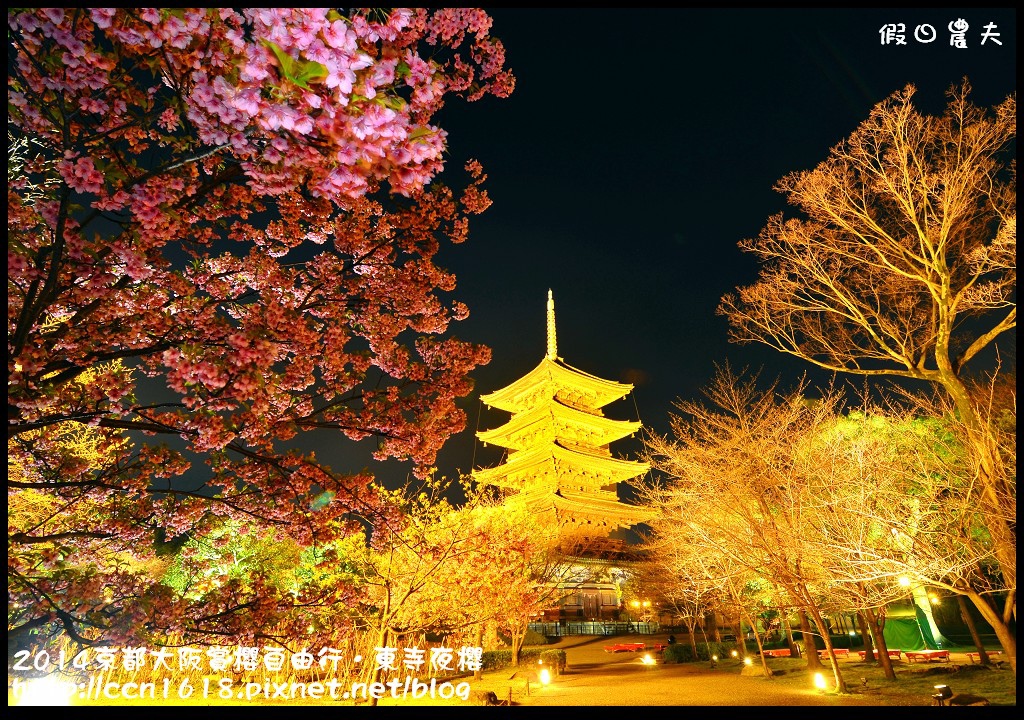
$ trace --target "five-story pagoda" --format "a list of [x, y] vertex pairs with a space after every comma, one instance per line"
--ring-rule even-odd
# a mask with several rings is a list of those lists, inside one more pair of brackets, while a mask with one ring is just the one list
[[611, 443], [636, 433], [643, 425], [638, 421], [615, 420], [605, 416], [601, 408], [630, 394], [633, 385], [602, 379], [566, 364], [557, 354], [553, 295], [549, 289], [547, 304], [547, 351], [539, 366], [507, 386], [480, 398], [485, 405], [512, 413], [510, 420], [497, 428], [476, 433], [479, 441], [508, 449], [507, 457], [498, 466], [474, 471], [473, 476], [478, 483], [499, 487], [525, 501], [527, 506], [546, 520], [557, 524], [561, 536], [581, 548], [607, 547], [610, 532], [638, 524], [647, 518], [647, 509], [620, 502], [616, 489], [619, 483], [646, 474], [649, 464], [615, 457], [610, 450]]

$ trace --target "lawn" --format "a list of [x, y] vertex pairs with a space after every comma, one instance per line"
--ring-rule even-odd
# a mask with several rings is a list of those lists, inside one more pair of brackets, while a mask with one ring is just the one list
[[[852, 694], [878, 698], [880, 705], [920, 704], [923, 698], [929, 698], [937, 692], [934, 686], [942, 684], [949, 686], [954, 694], [968, 694], [983, 697], [993, 705], [1016, 705], [1016, 680], [1008, 662], [1000, 662], [989, 667], [951, 663], [920, 663], [892, 662], [897, 676], [896, 681], [887, 679], [878, 664], [854, 660], [840, 660], [840, 670]], [[802, 659], [778, 658], [769, 661], [769, 665], [776, 674], [772, 681], [804, 686], [808, 683], [808, 672]], [[830, 688], [834, 684], [831, 668], [826, 665], [822, 672]]]

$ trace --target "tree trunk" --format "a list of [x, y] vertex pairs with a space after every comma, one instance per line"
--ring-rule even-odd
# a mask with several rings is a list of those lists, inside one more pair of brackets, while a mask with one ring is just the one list
[[[1015, 516], [1015, 508], [1004, 507], [1009, 501], [1002, 498], [1015, 497], [1001, 477], [998, 469], [1002, 463], [998, 450], [992, 446], [992, 437], [984, 420], [963, 383], [949, 361], [947, 335], [938, 339], [935, 353], [942, 385], [952, 398], [967, 432], [967, 438], [979, 464], [979, 475], [981, 491], [978, 505], [991, 538], [993, 553], [998, 563], [1004, 582], [1004, 587], [1014, 593], [1016, 586], [1016, 538], [1007, 518]], [[1015, 671], [1015, 657], [1011, 662]], [[1007, 510], [1014, 510], [1012, 515]]]
[[696, 622], [695, 617], [691, 625], [688, 621], [686, 624], [688, 630], [689, 640], [694, 660], [698, 660], [697, 648], [695, 636]]
[[[772, 670], [768, 667], [766, 659], [763, 653], [763, 647], [760, 634], [755, 629], [753, 632], [761, 662], [763, 671], [765, 676], [771, 678], [773, 674]], [[753, 629], [755, 627], [754, 623], [749, 614], [743, 612], [751, 626]]]
[[810, 604], [810, 610], [816, 626], [820, 632], [830, 659], [835, 683], [835, 688], [837, 693], [848, 694], [849, 692], [839, 666], [831, 640], [828, 623], [821, 615], [816, 605]]
[[990, 659], [984, 648], [972, 616], [970, 614], [966, 601], [962, 595], [957, 595], [957, 601], [961, 616], [969, 630], [974, 644], [978, 652], [980, 664], [986, 666], [992, 665]]
[[1012, 671], [1016, 675], [1016, 641], [1015, 636], [1009, 629], [1007, 624], [1003, 622], [1002, 618], [983, 597], [973, 590], [968, 590], [965, 594], [972, 601], [995, 632], [1004, 654], [1010, 663]]
[[[368, 658], [364, 658], [364, 662], [368, 663], [367, 667], [372, 666], [373, 669], [368, 673], [366, 682], [368, 691], [371, 685], [380, 681], [384, 671], [373, 659]], [[377, 647], [384, 648], [389, 647], [388, 643], [389, 633], [388, 628], [385, 626], [379, 629]], [[378, 706], [378, 700], [373, 693], [368, 693], [367, 698], [367, 702], [369, 706]]]
[[873, 645], [872, 634], [868, 628], [868, 624], [865, 620], [863, 613], [859, 612], [857, 615], [857, 621], [863, 642], [866, 662], [874, 662], [875, 660]]
[[877, 659], [883, 669], [883, 673], [887, 679], [893, 680], [897, 679], [888, 651], [887, 643], [884, 636], [884, 615], [876, 614], [872, 609], [865, 609], [864, 614], [869, 628], [874, 639], [874, 643], [877, 648]]
[[807, 670], [819, 670], [823, 667], [818, 656], [814, 638], [809, 621], [803, 608], [797, 610], [798, 618], [800, 622], [804, 653], [807, 663]]
[[792, 657], [800, 658], [800, 651], [793, 637], [792, 630], [788, 617], [784, 614], [781, 614], [781, 621], [784, 629], [786, 642]]
[[511, 659], [513, 667], [518, 667], [520, 662], [520, 656], [523, 643], [528, 625], [527, 622], [510, 627], [511, 645]]
[[[482, 648], [483, 644], [483, 627], [482, 623], [478, 623], [475, 628], [475, 642], [476, 646]], [[474, 680], [478, 681], [482, 679], [482, 667], [474, 670]]]

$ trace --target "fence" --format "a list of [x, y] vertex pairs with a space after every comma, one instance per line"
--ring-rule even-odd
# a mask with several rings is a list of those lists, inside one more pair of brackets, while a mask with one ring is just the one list
[[589, 621], [567, 621], [563, 622], [545, 622], [529, 623], [529, 629], [549, 637], [558, 637], [576, 635], [598, 635], [605, 636], [635, 634], [646, 634], [650, 635], [659, 632], [660, 626], [657, 622]]

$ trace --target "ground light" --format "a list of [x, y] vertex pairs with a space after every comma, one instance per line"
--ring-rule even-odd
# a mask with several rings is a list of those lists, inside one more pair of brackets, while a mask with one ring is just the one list
[[649, 654], [645, 654], [641, 659], [641, 662], [645, 665], [655, 665], [656, 663], [655, 659]]
[[745, 665], [749, 666], [752, 665], [753, 661], [751, 657], [744, 657], [743, 661]]
[[551, 676], [550, 671], [546, 668], [542, 668], [539, 674], [539, 678], [542, 685], [546, 685], [550, 684], [551, 680]]
[[821, 692], [825, 692], [827, 687], [825, 678], [822, 673], [814, 673], [814, 684], [817, 689]]
[[953, 695], [952, 691], [948, 685], [941, 684], [933, 686], [936, 691], [932, 696], [938, 706], [946, 706], [946, 701], [950, 699]]

